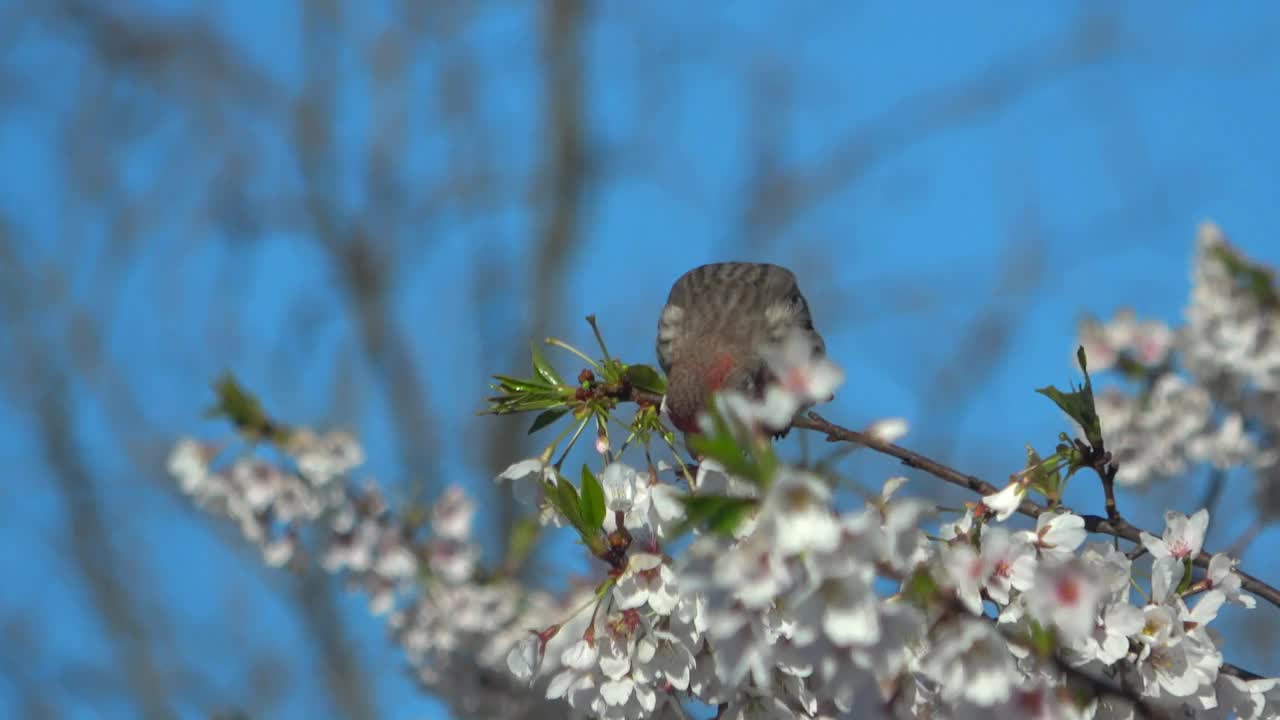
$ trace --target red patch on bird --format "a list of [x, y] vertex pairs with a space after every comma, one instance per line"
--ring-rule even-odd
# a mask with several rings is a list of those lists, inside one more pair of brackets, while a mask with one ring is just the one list
[[734, 370], [736, 364], [732, 355], [726, 351], [717, 354], [708, 368], [705, 375], [707, 386], [711, 391], [721, 390], [730, 373]]
[[695, 418], [688, 416], [680, 416], [672, 414], [671, 419], [674, 425], [683, 432], [688, 433], [695, 433], [699, 431]]

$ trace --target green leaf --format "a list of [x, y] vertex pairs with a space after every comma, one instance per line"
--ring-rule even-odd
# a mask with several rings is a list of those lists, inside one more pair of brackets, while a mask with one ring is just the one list
[[1029, 624], [1028, 633], [1029, 645], [1037, 657], [1046, 658], [1053, 656], [1057, 644], [1056, 637], [1052, 626], [1044, 626], [1033, 619]]
[[536, 379], [524, 379], [501, 375], [492, 376], [499, 381], [501, 389], [510, 392], [549, 391], [555, 391], [556, 388], [551, 385]]
[[534, 420], [527, 434], [532, 434], [553, 423], [569, 411], [567, 408], [553, 408], [540, 413]]
[[734, 531], [758, 504], [757, 499], [715, 495], [686, 495], [680, 499], [685, 506], [686, 518], [673, 533], [676, 538], [696, 527], [704, 525], [712, 532], [730, 537]]
[[1236, 287], [1248, 293], [1264, 310], [1273, 310], [1280, 309], [1280, 294], [1275, 285], [1274, 271], [1264, 265], [1253, 263], [1224, 242], [1211, 250], [1212, 255], [1221, 263], [1231, 276]]
[[557, 507], [573, 526], [581, 531], [584, 526], [583, 518], [580, 511], [580, 500], [576, 489], [563, 475], [557, 475], [557, 492], [558, 502]]
[[925, 568], [921, 567], [912, 574], [903, 585], [904, 593], [911, 603], [917, 607], [927, 609], [935, 603], [941, 591], [939, 585]]
[[556, 371], [547, 361], [536, 344], [532, 343], [530, 345], [531, 350], [533, 367], [537, 376], [554, 387], [561, 387], [566, 386], [564, 382]]
[[287, 438], [287, 431], [273, 422], [269, 417], [258, 399], [242, 387], [230, 372], [225, 372], [214, 384], [215, 404], [206, 411], [206, 416], [227, 418], [238, 432], [259, 439], [281, 441]]
[[1060, 499], [1060, 476], [1056, 469], [1057, 454], [1050, 457], [1055, 461], [1047, 464], [1031, 445], [1027, 443], [1026, 448], [1027, 462], [1026, 466], [1030, 479], [1029, 487], [1047, 498]]
[[593, 555], [597, 555], [604, 550], [604, 541], [598, 528], [588, 528], [581, 511], [581, 501], [575, 488], [567, 479], [557, 473], [557, 480], [554, 484], [549, 481], [545, 483], [546, 497], [555, 509], [562, 514], [573, 528], [577, 531], [583, 542], [591, 551]]
[[625, 376], [632, 386], [643, 391], [659, 395], [666, 393], [666, 381], [657, 370], [647, 365], [635, 364], [627, 366]]
[[588, 467], [584, 464], [582, 469], [581, 512], [585, 526], [593, 530], [602, 527], [606, 514], [605, 496], [601, 484]]
[[761, 487], [767, 487], [777, 465], [776, 457], [768, 444], [754, 445], [744, 449], [726, 420], [712, 407], [708, 407], [708, 414], [712, 422], [712, 433], [704, 435], [692, 435], [687, 437], [687, 443], [693, 452], [716, 461], [729, 473], [747, 480]]
[[547, 480], [544, 486], [546, 498], [557, 511], [566, 518], [571, 518], [576, 511], [576, 503], [573, 509], [567, 509], [560, 491], [558, 482]]
[[1193, 577], [1193, 570], [1192, 568], [1193, 558], [1189, 556], [1183, 558], [1182, 566], [1183, 572], [1176, 591], [1180, 594], [1186, 593], [1191, 584]]
[[1096, 411], [1091, 383], [1087, 368], [1087, 360], [1083, 346], [1079, 346], [1077, 353], [1077, 358], [1085, 378], [1084, 386], [1077, 389], [1073, 387], [1071, 392], [1064, 392], [1051, 385], [1035, 391], [1050, 398], [1070, 417], [1081, 426], [1089, 443], [1095, 448], [1103, 448], [1103, 441], [1099, 418]]

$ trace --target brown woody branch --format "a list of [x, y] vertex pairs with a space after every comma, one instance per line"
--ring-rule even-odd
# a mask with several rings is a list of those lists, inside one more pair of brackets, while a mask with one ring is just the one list
[[[879, 439], [869, 434], [835, 425], [816, 413], [811, 412], [796, 419], [792, 426], [826, 434], [828, 441], [853, 442], [898, 459], [905, 465], [922, 470], [944, 481], [973, 491], [985, 496], [997, 492], [999, 488], [972, 475], [968, 475], [913, 451]], [[1108, 535], [1141, 544], [1141, 529], [1134, 526], [1117, 514], [1114, 520], [1095, 515], [1083, 515], [1086, 529], [1090, 532]], [[1244, 589], [1280, 608], [1280, 590], [1257, 578], [1237, 569]], [[1024, 498], [1017, 511], [1035, 519], [1050, 509]], [[1194, 561], [1197, 566], [1206, 568], [1212, 556], [1203, 550]]]

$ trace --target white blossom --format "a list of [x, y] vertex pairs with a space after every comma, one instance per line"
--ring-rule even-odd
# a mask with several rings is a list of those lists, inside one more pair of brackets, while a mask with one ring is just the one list
[[1036, 530], [1023, 532], [1019, 536], [1036, 547], [1043, 557], [1056, 560], [1070, 557], [1083, 542], [1087, 534], [1084, 528], [1084, 521], [1082, 517], [1068, 512], [1045, 512], [1038, 517]]
[[1027, 602], [1033, 616], [1043, 623], [1055, 625], [1068, 642], [1077, 642], [1094, 631], [1098, 602], [1102, 591], [1093, 575], [1077, 562], [1070, 561], [1051, 565], [1041, 564], [1035, 584], [1027, 594]]
[[776, 551], [784, 557], [807, 552], [824, 552], [833, 550], [839, 541], [840, 529], [830, 505], [830, 492], [819, 478], [803, 473], [780, 469], [769, 490], [760, 519], [761, 523], [771, 523]]
[[1235, 571], [1236, 561], [1225, 554], [1219, 553], [1212, 556], [1206, 572], [1206, 579], [1210, 588], [1221, 591], [1227, 600], [1252, 610], [1256, 605], [1256, 599], [1241, 590], [1241, 578]]
[[1012, 591], [1024, 592], [1031, 587], [1035, 579], [1036, 561], [1034, 547], [1003, 527], [989, 527], [982, 534], [981, 554], [984, 589], [993, 600], [1002, 604], [1009, 604]]
[[[542, 506], [543, 496], [543, 484], [547, 482], [555, 483], [556, 479], [555, 469], [549, 466], [544, 459], [536, 457], [522, 460], [512, 464], [497, 476], [496, 480], [513, 481], [513, 494], [522, 504], [532, 507]], [[558, 513], [545, 512], [542, 519], [542, 524], [547, 524], [553, 514], [558, 519]]]
[[626, 569], [614, 587], [614, 596], [620, 608], [625, 609], [638, 608], [647, 604], [652, 610], [660, 615], [669, 615], [674, 609], [679, 597], [677, 592], [675, 574], [659, 555], [647, 553], [634, 553], [629, 557]]
[[629, 512], [632, 508], [636, 493], [637, 471], [622, 463], [616, 462], [608, 465], [600, 474], [599, 478], [605, 497], [606, 507], [609, 512]]
[[990, 623], [979, 620], [948, 622], [936, 634], [931, 651], [923, 662], [922, 671], [941, 685], [944, 696], [952, 698], [962, 698], [977, 705], [988, 706], [1008, 699], [1017, 681], [1016, 667], [1005, 640]]
[[530, 681], [540, 668], [544, 647], [537, 633], [530, 633], [527, 637], [513, 646], [507, 656], [507, 667], [518, 680]]
[[1003, 521], [1016, 512], [1022, 501], [1027, 489], [1026, 485], [1020, 481], [1014, 481], [998, 492], [983, 497], [982, 504], [994, 513], [996, 521]]
[[1208, 510], [1200, 509], [1189, 518], [1181, 513], [1171, 510], [1165, 512], [1165, 528], [1162, 539], [1145, 532], [1141, 533], [1141, 541], [1154, 558], [1172, 557], [1177, 559], [1194, 558], [1198, 556], [1201, 550], [1209, 519]]

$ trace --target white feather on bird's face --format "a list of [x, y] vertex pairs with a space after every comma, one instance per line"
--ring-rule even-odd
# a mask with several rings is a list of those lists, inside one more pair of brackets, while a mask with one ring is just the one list
[[752, 395], [761, 389], [769, 377], [761, 352], [780, 343], [797, 330], [810, 334], [815, 352], [825, 353], [825, 343], [813, 327], [808, 305], [792, 272], [778, 265], [734, 262], [703, 265], [684, 274], [674, 284], [659, 319], [656, 349], [660, 365], [668, 376], [667, 406], [674, 423], [684, 432], [697, 432], [696, 418], [711, 393], [722, 390], [739, 390]]

